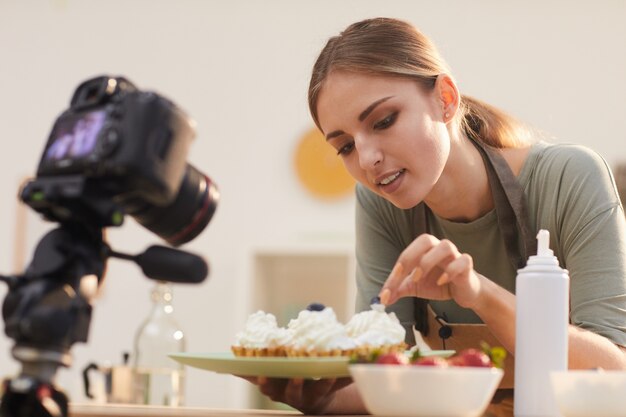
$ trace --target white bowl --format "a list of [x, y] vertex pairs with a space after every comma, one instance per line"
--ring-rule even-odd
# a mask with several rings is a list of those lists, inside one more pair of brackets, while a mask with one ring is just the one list
[[571, 370], [569, 371], [555, 371], [551, 373], [551, 380], [555, 399], [564, 417], [581, 417], [585, 416], [602, 417], [620, 417], [626, 415], [626, 371], [578, 370]]
[[488, 406], [503, 375], [503, 370], [495, 368], [463, 367], [447, 367], [443, 368], [426, 366], [400, 365], [355, 364], [348, 367], [369, 412], [376, 415], [399, 416], [422, 416], [471, 417], [480, 416]]

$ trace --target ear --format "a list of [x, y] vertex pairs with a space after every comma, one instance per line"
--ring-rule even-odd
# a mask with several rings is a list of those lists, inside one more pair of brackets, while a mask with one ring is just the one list
[[445, 124], [450, 121], [453, 120], [459, 107], [460, 101], [460, 94], [454, 80], [447, 74], [439, 74], [435, 83], [435, 92], [437, 93], [441, 108], [441, 117]]

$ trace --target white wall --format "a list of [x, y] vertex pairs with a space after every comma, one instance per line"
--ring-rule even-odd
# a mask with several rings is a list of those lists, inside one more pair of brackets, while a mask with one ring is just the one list
[[[250, 247], [319, 242], [331, 244], [350, 242], [352, 231], [352, 197], [325, 203], [311, 197], [297, 184], [290, 161], [297, 137], [311, 126], [306, 105], [306, 90], [311, 66], [324, 41], [355, 20], [382, 15], [409, 19], [432, 37], [450, 63], [462, 91], [495, 104], [555, 136], [557, 141], [583, 143], [601, 152], [611, 164], [626, 159], [622, 121], [626, 112], [626, 3], [618, 0], [520, 2], [482, 1], [401, 1], [347, 0], [343, 1], [145, 0], [60, 0], [50, 1], [0, 0], [0, 132], [4, 145], [0, 155], [0, 193], [4, 196], [0, 208], [0, 272], [13, 272], [15, 200], [18, 180], [33, 173], [53, 120], [66, 105], [75, 86], [84, 79], [101, 73], [124, 74], [140, 87], [159, 91], [185, 108], [198, 121], [198, 135], [189, 159], [217, 182], [223, 195], [216, 215], [206, 231], [187, 247], [206, 256], [212, 265], [210, 280], [197, 287], [175, 287], [175, 311], [187, 334], [189, 351], [224, 351], [247, 316], [245, 266]], [[89, 360], [118, 360], [122, 350], [131, 348], [133, 333], [148, 309], [148, 281], [142, 278], [135, 266], [112, 260], [101, 297], [96, 306], [89, 344], [74, 346], [74, 367], [60, 373], [59, 383], [67, 388], [73, 400], [82, 400], [78, 372]], [[218, 407], [242, 407], [243, 384], [233, 377], [189, 370], [188, 404]], [[129, 219], [124, 227], [110, 232], [110, 243], [117, 249], [136, 253], [158, 239]], [[18, 365], [7, 355], [11, 342], [0, 336], [0, 375], [15, 372]], [[30, 251], [46, 226], [31, 220], [28, 242]]]

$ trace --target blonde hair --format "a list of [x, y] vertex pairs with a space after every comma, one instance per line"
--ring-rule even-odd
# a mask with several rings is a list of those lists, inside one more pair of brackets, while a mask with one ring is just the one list
[[[404, 21], [390, 18], [375, 18], [365, 20], [352, 24], [337, 36], [330, 38], [315, 62], [309, 86], [308, 99], [310, 112], [314, 121], [319, 128], [317, 101], [325, 80], [332, 71], [339, 70], [413, 79], [428, 91], [434, 88], [437, 77], [441, 74], [451, 75], [449, 68], [432, 42], [412, 25]], [[506, 113], [477, 99], [461, 94], [458, 116], [458, 126], [467, 136], [497, 148], [522, 147], [528, 143], [529, 132], [528, 128]]]

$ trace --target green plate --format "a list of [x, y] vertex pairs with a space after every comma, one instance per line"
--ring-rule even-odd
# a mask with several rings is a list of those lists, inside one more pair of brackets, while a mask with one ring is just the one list
[[[347, 356], [333, 357], [299, 358], [273, 357], [236, 357], [230, 352], [222, 352], [220, 353], [177, 353], [168, 355], [173, 359], [185, 365], [214, 372], [244, 376], [258, 376], [292, 378], [296, 377], [305, 378], [333, 378], [350, 376], [348, 365], [349, 358]], [[437, 356], [448, 357], [455, 351], [438, 351], [423, 352], [423, 356]]]

